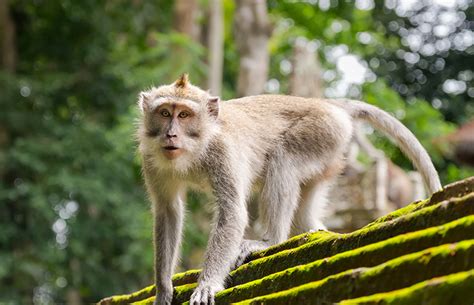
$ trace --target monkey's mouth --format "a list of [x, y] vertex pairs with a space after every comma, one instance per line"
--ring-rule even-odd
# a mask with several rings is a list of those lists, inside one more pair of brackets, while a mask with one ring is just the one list
[[172, 151], [180, 149], [178, 148], [180, 147], [172, 146], [165, 146], [164, 149], [168, 151]]
[[169, 146], [165, 146], [161, 149], [163, 149], [164, 156], [170, 160], [172, 160], [178, 158], [183, 152], [183, 150], [179, 147], [177, 147], [173, 145], [167, 145]]

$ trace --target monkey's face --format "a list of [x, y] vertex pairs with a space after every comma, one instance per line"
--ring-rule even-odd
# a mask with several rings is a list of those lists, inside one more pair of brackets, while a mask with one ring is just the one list
[[185, 172], [198, 161], [206, 150], [210, 140], [219, 128], [217, 122], [219, 110], [219, 98], [210, 96], [208, 92], [192, 85], [188, 80], [187, 74], [183, 74], [179, 79], [172, 84], [150, 89], [139, 94], [138, 105], [142, 114], [138, 133], [140, 144], [140, 152], [158, 168], [175, 170]]
[[146, 136], [149, 144], [154, 147], [155, 152], [160, 154], [169, 160], [174, 160], [194, 150], [194, 147], [199, 140], [201, 133], [201, 115], [199, 107], [197, 103], [191, 101], [174, 98], [158, 98], [154, 103], [153, 107], [144, 115], [144, 124]]
[[187, 151], [192, 151], [195, 143], [199, 138], [201, 133], [200, 122], [200, 115], [199, 110], [195, 106], [188, 102], [184, 102], [166, 101], [157, 107], [151, 117], [150, 125], [151, 129], [150, 132], [152, 136], [156, 136], [159, 143], [161, 152], [169, 161], [177, 158]]
[[[144, 109], [143, 122], [143, 133], [140, 138], [141, 144], [141, 148], [145, 150], [147, 155], [155, 156], [160, 166], [166, 165], [167, 161], [172, 163], [171, 166], [177, 169], [182, 169], [186, 168], [194, 162], [200, 155], [205, 148], [209, 137], [211, 134], [216, 121], [212, 114], [215, 109], [209, 106], [207, 101], [201, 104], [190, 100], [174, 97], [159, 97], [152, 101], [148, 107]], [[218, 103], [213, 100], [213, 105]]]

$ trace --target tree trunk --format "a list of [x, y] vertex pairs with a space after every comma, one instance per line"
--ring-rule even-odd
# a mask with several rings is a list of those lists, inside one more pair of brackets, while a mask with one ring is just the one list
[[223, 50], [224, 46], [223, 33], [224, 28], [223, 21], [223, 16], [221, 0], [209, 0], [209, 14], [210, 12], [209, 21], [208, 44], [208, 55], [209, 67], [208, 84], [211, 94], [216, 95], [220, 95], [221, 91], [223, 68]]
[[176, 31], [187, 35], [195, 41], [199, 41], [200, 34], [200, 28], [198, 24], [197, 19], [199, 15], [199, 7], [198, 0], [175, 0], [173, 26]]
[[74, 288], [71, 288], [67, 290], [66, 297], [66, 303], [69, 305], [81, 305], [83, 304], [81, 298], [80, 292], [78, 289]]
[[240, 57], [240, 63], [237, 87], [237, 95], [242, 96], [253, 95], [262, 93], [268, 76], [269, 64], [268, 42], [271, 32], [271, 28], [267, 13], [267, 6], [265, 0], [236, 0], [236, 7], [234, 24], [235, 36], [235, 40]]
[[[201, 13], [199, 0], [175, 0], [173, 10], [173, 27], [174, 31], [189, 38], [184, 41], [173, 43], [170, 48], [168, 61], [170, 61], [170, 66], [176, 70], [170, 71], [167, 81], [174, 81], [180, 74], [193, 72], [191, 78], [196, 85], [202, 86], [202, 76], [199, 69], [196, 69], [196, 54], [192, 53], [189, 47], [190, 45], [197, 46], [202, 44], [201, 37], [201, 25], [198, 19]], [[200, 65], [201, 57], [198, 60]]]
[[0, 48], [1, 64], [0, 68], [10, 72], [15, 72], [16, 68], [16, 60], [15, 35], [15, 25], [10, 15], [9, 5], [8, 0], [0, 0]]
[[295, 44], [293, 51], [292, 65], [293, 67], [290, 79], [289, 89], [291, 94], [293, 95], [305, 97], [314, 97], [323, 98], [323, 86], [321, 78], [321, 69], [316, 51], [308, 42], [301, 40]]

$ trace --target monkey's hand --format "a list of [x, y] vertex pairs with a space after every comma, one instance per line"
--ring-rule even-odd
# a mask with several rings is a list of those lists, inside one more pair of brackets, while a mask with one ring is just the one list
[[221, 285], [210, 283], [203, 282], [198, 285], [198, 286], [194, 291], [191, 297], [190, 301], [190, 305], [214, 305], [215, 303], [214, 298], [216, 293], [224, 289], [225, 288]]
[[234, 264], [234, 269], [245, 263], [247, 258], [254, 252], [255, 252], [266, 249], [270, 246], [270, 244], [266, 242], [257, 240], [250, 240], [244, 239], [241, 244], [240, 247], [240, 252]]
[[172, 304], [173, 294], [173, 289], [171, 286], [171, 289], [159, 289], [159, 291], [157, 291], [153, 305], [170, 305]]

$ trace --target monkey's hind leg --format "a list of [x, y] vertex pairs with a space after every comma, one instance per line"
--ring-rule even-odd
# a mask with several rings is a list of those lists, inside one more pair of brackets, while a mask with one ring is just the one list
[[324, 219], [327, 202], [327, 196], [332, 182], [325, 180], [321, 181], [315, 178], [307, 182], [301, 184], [301, 196], [293, 221], [291, 232], [291, 236], [299, 235], [300, 234], [311, 231], [326, 230], [326, 227], [321, 220]]
[[[326, 226], [323, 224], [323, 220], [326, 215], [328, 196], [329, 191], [335, 182], [340, 172], [344, 165], [344, 162], [340, 161], [336, 161], [331, 164], [320, 174], [316, 175], [310, 179], [301, 183], [301, 194], [296, 212], [293, 219], [293, 223], [291, 231], [291, 236], [299, 235], [300, 234], [311, 231], [327, 230]], [[343, 158], [336, 158], [336, 160]]]
[[278, 150], [272, 156], [269, 161], [266, 173], [264, 177], [264, 182], [262, 192], [260, 196], [259, 214], [258, 221], [262, 240], [244, 240], [241, 245], [240, 249], [240, 253], [236, 261], [235, 266], [242, 264], [248, 256], [252, 253], [282, 242], [288, 238], [290, 232], [293, 215], [297, 205], [300, 189], [300, 180], [298, 168], [294, 166], [286, 152], [282, 150]]
[[323, 224], [323, 220], [326, 215], [326, 211], [328, 198], [327, 199], [328, 194], [343, 168], [344, 168], [345, 163], [342, 156], [340, 157], [333, 157], [334, 161], [325, 167], [325, 169], [320, 173], [315, 175], [311, 178], [301, 183], [301, 195], [295, 215], [293, 218], [293, 225], [291, 229], [291, 236], [293, 236], [311, 231], [327, 230], [325, 225]]
[[259, 218], [262, 226], [263, 240], [272, 245], [280, 243], [284, 241], [288, 238], [290, 232], [293, 216], [297, 207], [298, 200], [300, 192], [300, 186], [301, 178], [300, 169], [293, 164], [297, 163], [291, 161], [291, 156], [283, 150], [278, 150], [272, 157], [269, 162], [262, 192], [259, 214]]

